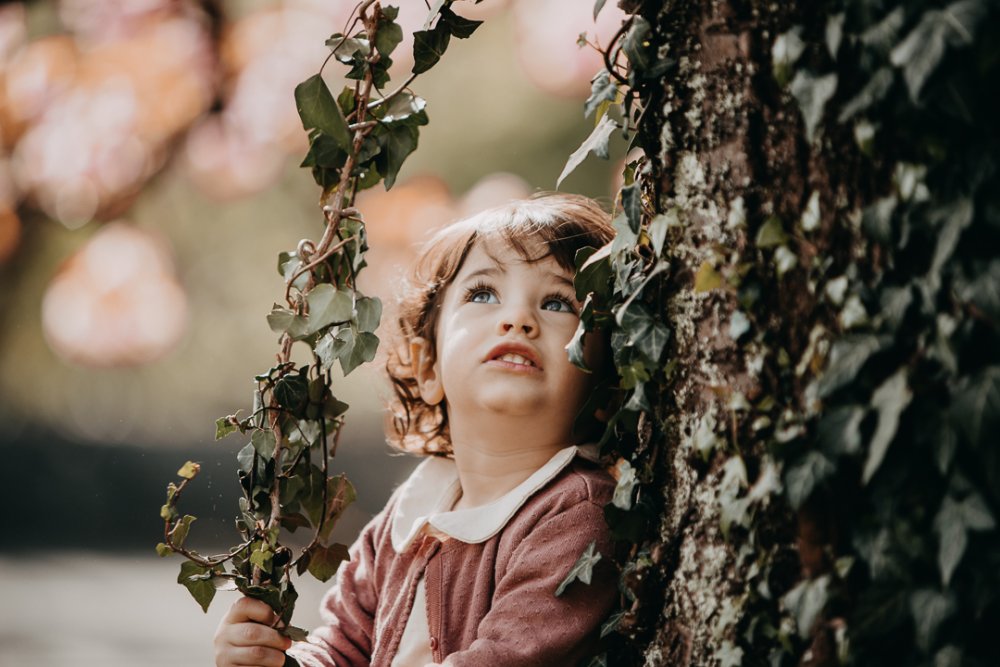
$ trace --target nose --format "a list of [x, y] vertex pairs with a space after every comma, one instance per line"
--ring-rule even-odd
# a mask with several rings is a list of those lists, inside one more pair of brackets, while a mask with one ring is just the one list
[[502, 311], [499, 321], [499, 333], [506, 335], [512, 330], [524, 333], [527, 337], [531, 338], [537, 335], [538, 331], [538, 324], [533, 311], [530, 307], [519, 305], [510, 305]]

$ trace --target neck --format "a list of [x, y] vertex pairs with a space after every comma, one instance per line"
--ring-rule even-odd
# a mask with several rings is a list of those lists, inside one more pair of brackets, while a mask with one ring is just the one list
[[[474, 429], [475, 435], [462, 428], [461, 424], [452, 423], [450, 427], [455, 461], [463, 494], [454, 508], [459, 509], [483, 505], [498, 499], [520, 484], [551, 459], [554, 454], [571, 443], [539, 437], [525, 437], [524, 432], [529, 430], [521, 428], [516, 437], [496, 437], [496, 431], [481, 426]], [[492, 435], [481, 435], [485, 432]]]

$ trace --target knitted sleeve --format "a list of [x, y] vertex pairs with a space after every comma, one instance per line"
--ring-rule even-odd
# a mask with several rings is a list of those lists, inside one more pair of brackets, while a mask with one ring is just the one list
[[[585, 499], [538, 524], [518, 546], [498, 581], [490, 610], [479, 625], [476, 638], [468, 649], [451, 654], [442, 663], [448, 667], [477, 667], [488, 665], [495, 667], [536, 665], [550, 667], [575, 665], [593, 650], [599, 635], [599, 628], [613, 607], [617, 593], [616, 576], [611, 560], [612, 546], [601, 504]], [[558, 598], [555, 592], [591, 541], [603, 556], [594, 568], [590, 585], [574, 580]]]
[[323, 625], [310, 633], [306, 642], [296, 642], [286, 653], [304, 667], [342, 667], [367, 666], [370, 661], [377, 596], [375, 576], [377, 536], [386, 530], [384, 525], [391, 513], [386, 509], [372, 519], [349, 550], [350, 560], [342, 564], [337, 573], [335, 583], [323, 598], [320, 611]]

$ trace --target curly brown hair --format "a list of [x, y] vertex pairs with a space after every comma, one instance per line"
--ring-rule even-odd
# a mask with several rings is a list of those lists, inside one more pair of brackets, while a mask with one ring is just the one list
[[[409, 356], [409, 341], [416, 337], [425, 338], [435, 350], [438, 316], [446, 290], [462, 267], [467, 256], [479, 239], [496, 239], [510, 245], [528, 262], [536, 262], [551, 255], [566, 271], [575, 272], [575, 253], [584, 246], [598, 248], [613, 240], [614, 231], [608, 214], [595, 200], [577, 195], [557, 193], [539, 193], [531, 197], [487, 210], [441, 229], [427, 242], [397, 295], [395, 327], [390, 333], [386, 369], [394, 394], [390, 399], [391, 429], [388, 437], [390, 444], [406, 452], [447, 456], [452, 454], [445, 400], [431, 405], [421, 399]], [[530, 250], [540, 241], [548, 251], [543, 255], [531, 256]]]

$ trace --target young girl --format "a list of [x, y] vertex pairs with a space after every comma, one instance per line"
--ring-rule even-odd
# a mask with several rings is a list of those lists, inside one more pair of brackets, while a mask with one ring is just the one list
[[[234, 604], [215, 635], [217, 666], [283, 666], [286, 652], [304, 667], [375, 665], [380, 667], [574, 665], [593, 651], [599, 628], [615, 602], [616, 590], [603, 508], [613, 494], [614, 480], [592, 460], [595, 453], [572, 428], [593, 384], [592, 376], [570, 364], [566, 348], [578, 325], [580, 307], [573, 286], [575, 252], [584, 246], [601, 247], [614, 236], [606, 213], [591, 200], [573, 195], [549, 194], [495, 208], [445, 228], [430, 240], [399, 302], [399, 345], [390, 351], [387, 368], [396, 396], [395, 445], [428, 455], [360, 535], [321, 606], [325, 625], [295, 645], [270, 626], [275, 617], [265, 603], [245, 597]], [[574, 580], [559, 597], [554, 593], [591, 541], [602, 555], [589, 585]], [[592, 334], [585, 337], [585, 358], [590, 369], [607, 361], [606, 342]]]

